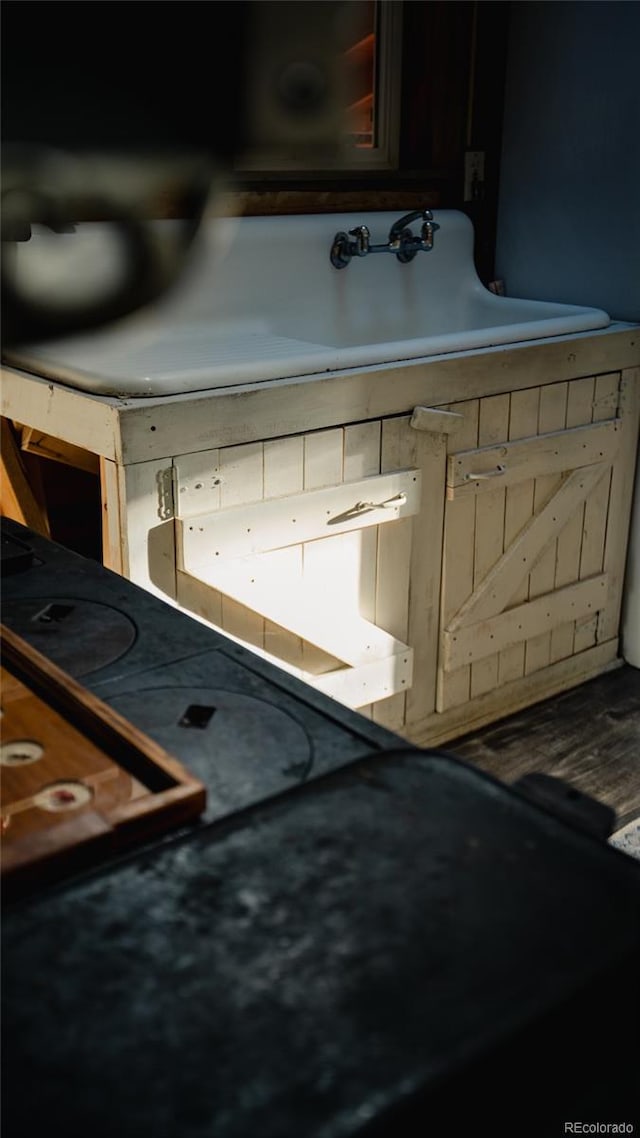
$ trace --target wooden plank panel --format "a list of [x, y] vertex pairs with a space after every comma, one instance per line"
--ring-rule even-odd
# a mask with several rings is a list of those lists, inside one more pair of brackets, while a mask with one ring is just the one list
[[613, 468], [603, 568], [609, 576], [609, 591], [606, 607], [600, 615], [597, 637], [600, 643], [617, 634], [619, 628], [631, 507], [634, 489], [640, 410], [640, 366], [621, 371], [620, 406], [623, 425], [621, 433], [619, 453]]
[[[220, 488], [220, 505], [221, 509], [261, 500], [263, 496], [263, 443], [250, 443], [223, 449], [219, 453]], [[221, 622], [223, 628], [247, 643], [264, 648], [264, 619], [223, 594], [221, 606]]]
[[162, 462], [155, 460], [125, 467], [117, 466], [120, 539], [122, 544], [122, 572], [127, 578], [166, 600], [176, 598], [176, 558], [172, 495], [172, 467], [169, 459]]
[[220, 450], [213, 449], [173, 457], [176, 517], [191, 518], [206, 511], [219, 510], [221, 505], [221, 491]]
[[[411, 519], [404, 519], [390, 527], [380, 527], [378, 533], [376, 588], [376, 623], [406, 643], [408, 636], [408, 611], [413, 525]], [[395, 469], [397, 464], [406, 462], [408, 450], [412, 453], [411, 461], [413, 465], [412, 440], [408, 417], [386, 419], [382, 424], [381, 449], [381, 471]], [[406, 707], [406, 695], [401, 692], [376, 705], [373, 716], [376, 722], [398, 731], [404, 726]]]
[[3, 515], [31, 528], [44, 536], [50, 536], [49, 521], [44, 503], [39, 500], [28, 478], [11, 425], [4, 416], [1, 420], [0, 479], [0, 510]]
[[21, 434], [21, 449], [36, 456], [59, 462], [77, 469], [81, 469], [93, 474], [99, 474], [99, 456], [86, 449], [64, 442], [31, 427], [23, 427]]
[[[37, 429], [58, 440], [72, 444], [114, 461], [121, 461], [119, 416], [123, 408], [122, 401], [114, 397], [97, 397], [62, 384], [58, 384], [10, 367], [3, 367], [1, 371], [0, 398], [2, 414], [11, 420], [16, 420], [28, 427]], [[154, 458], [165, 458], [176, 450], [170, 442], [176, 431], [167, 440], [167, 448], [162, 447], [153, 453], [141, 447], [137, 456], [131, 455], [128, 461], [142, 461]], [[146, 425], [145, 435], [152, 443], [155, 437]]]
[[421, 510], [413, 525], [414, 531], [411, 554], [408, 641], [414, 648], [414, 679], [406, 698], [406, 723], [414, 721], [435, 710], [438, 666], [442, 549], [445, 500], [444, 491], [447, 435], [419, 433], [413, 443], [412, 460], [422, 472], [423, 488]]
[[119, 484], [118, 470], [115, 463], [107, 459], [100, 457], [100, 476], [102, 531], [102, 561], [104, 566], [124, 576], [123, 557], [124, 536], [121, 532], [120, 519]]
[[[220, 451], [217, 447], [209, 450], [176, 456], [173, 461], [175, 506], [176, 515], [183, 518], [193, 517], [205, 510], [219, 510], [221, 503]], [[178, 571], [176, 581], [176, 594], [179, 603], [189, 611], [205, 619], [217, 628], [222, 628], [222, 594], [210, 586], [207, 591], [196, 587], [193, 579]], [[176, 522], [176, 545], [178, 570], [183, 566], [182, 533], [181, 528]]]
[[592, 421], [595, 422], [617, 417], [618, 413], [620, 377], [620, 370], [598, 375], [596, 378], [593, 405]]
[[[585, 503], [584, 526], [580, 565], [580, 578], [586, 578], [602, 570], [604, 556], [604, 548], [611, 479], [611, 474], [602, 479]], [[596, 377], [592, 413], [594, 421], [616, 416], [618, 412], [620, 373], [616, 372]], [[597, 621], [586, 620], [576, 623], [574, 651], [583, 651], [596, 644]]]
[[[566, 415], [567, 383], [549, 385], [541, 388], [539, 409], [538, 430], [540, 434], [561, 430], [565, 426]], [[548, 593], [553, 589], [555, 578], [555, 566], [557, 542], [554, 540], [547, 545], [543, 554], [537, 562], [529, 580], [529, 594], [531, 598]], [[529, 674], [549, 664], [551, 647], [550, 633], [545, 633], [528, 640], [525, 650], [525, 674]], [[561, 485], [562, 479], [555, 473], [536, 478], [534, 493], [534, 513], [539, 514]]]
[[343, 429], [310, 432], [304, 436], [304, 489], [308, 490], [331, 486], [343, 480]]
[[[474, 554], [474, 591], [501, 558], [504, 546], [505, 490], [501, 482], [499, 487], [476, 497], [475, 547]], [[496, 395], [480, 401], [478, 441], [480, 446], [489, 446], [508, 437], [510, 395]], [[471, 699], [497, 686], [499, 658], [497, 654], [487, 656], [471, 666]]]
[[213, 559], [224, 559], [253, 555], [270, 550], [333, 537], [375, 524], [381, 525], [412, 516], [419, 509], [421, 476], [418, 470], [394, 470], [352, 482], [347, 481], [324, 488], [201, 514], [181, 522], [184, 555], [191, 571]]
[[[343, 480], [344, 438], [343, 429], [312, 432], [304, 436], [304, 490], [311, 490], [333, 485]], [[327, 603], [340, 604], [341, 592], [336, 570], [340, 562], [340, 550], [341, 536], [305, 543], [302, 548], [303, 568], [303, 580], [319, 595], [323, 595]], [[303, 644], [303, 662], [305, 670], [315, 675], [330, 671], [340, 666], [340, 661], [311, 644]]]
[[575, 654], [579, 654], [593, 647], [596, 642], [598, 618], [597, 616], [587, 616], [576, 621], [573, 650]]
[[463, 421], [463, 415], [457, 412], [421, 406], [416, 406], [410, 420], [411, 429], [437, 434], [450, 434], [458, 431]]
[[526, 602], [478, 624], [465, 626], [454, 632], [443, 632], [443, 662], [446, 671], [453, 670], [467, 663], [479, 660], [528, 638], [535, 632], [552, 631], [569, 612], [575, 619], [594, 615], [602, 606], [607, 586], [606, 573], [556, 590], [551, 594]]
[[[565, 429], [505, 443], [497, 447], [486, 446], [451, 457], [448, 464], [447, 493], [450, 498], [494, 493], [499, 482], [501, 489], [519, 482], [524, 478], [552, 475], [612, 458], [618, 447], [617, 434], [621, 423], [616, 419], [601, 423], [584, 425], [584, 416], [592, 410], [593, 379], [580, 379], [569, 385], [569, 395], [571, 399], [571, 417], [578, 421], [567, 424], [575, 429]], [[488, 474], [488, 478], [475, 480], [470, 477], [473, 473]], [[493, 400], [506, 400], [508, 396], [495, 396]]]
[[199, 580], [184, 572], [178, 567], [176, 571], [176, 597], [178, 604], [192, 616], [220, 631], [222, 627], [222, 594], [205, 580]]
[[305, 578], [297, 589], [289, 580], [277, 582], [265, 571], [260, 556], [217, 564], [209, 570], [208, 579], [228, 597], [234, 598], [254, 612], [270, 618], [283, 627], [301, 636], [305, 640], [353, 667], [377, 659], [388, 659], [391, 655], [406, 653], [406, 644], [355, 613], [349, 603], [336, 604], [332, 593], [320, 592]]
[[363, 706], [369, 706], [368, 701], [373, 701], [376, 708], [387, 704], [386, 692], [410, 687], [412, 682], [412, 651], [408, 650], [404, 654], [374, 661], [354, 668], [342, 668], [322, 675], [310, 677], [307, 675], [302, 677], [312, 682], [315, 688], [361, 712]]
[[410, 741], [420, 746], [436, 746], [512, 714], [525, 707], [582, 683], [603, 672], [620, 666], [622, 662], [618, 656], [618, 639], [614, 638], [528, 676], [520, 677], [461, 706], [453, 707], [444, 713], [430, 716], [420, 723], [413, 725], [409, 735]]
[[[580, 573], [580, 560], [584, 523], [585, 503], [581, 504], [559, 534], [556, 557], [555, 588], [560, 588], [578, 580]], [[593, 407], [595, 385], [593, 377], [585, 377], [568, 383], [566, 422], [567, 429], [576, 428], [591, 422]], [[551, 662], [570, 656], [574, 652], [575, 620], [560, 622], [559, 626], [551, 631], [550, 656]], [[618, 436], [616, 432], [615, 439], [615, 449], [617, 450]], [[608, 458], [614, 457], [609, 451]], [[590, 432], [595, 429], [589, 426]], [[608, 456], [602, 455], [603, 460]]]
[[[504, 535], [504, 550], [506, 551], [532, 516], [534, 497], [534, 479], [529, 478], [507, 488], [505, 504]], [[509, 439], [513, 440], [533, 436], [537, 429], [540, 394], [540, 388], [531, 388], [512, 393], [510, 404]], [[498, 669], [498, 684], [507, 683], [524, 674], [525, 647], [524, 642], [506, 649], [500, 653]], [[529, 579], [527, 574], [520, 585], [513, 593], [509, 603], [515, 605], [528, 600]]]
[[[573, 472], [542, 510], [531, 518], [500, 560], [482, 581], [478, 588], [450, 621], [448, 627], [450, 631], [489, 618], [504, 610], [529, 570], [546, 559], [549, 548], [555, 548], [557, 535], [567, 520], [608, 470], [602, 463]], [[546, 592], [553, 592], [553, 579]], [[544, 595], [539, 591], [534, 595]]]
[[[473, 591], [474, 546], [475, 534], [475, 499], [467, 498], [447, 503], [444, 515], [444, 526], [440, 628], [446, 628], [453, 616]], [[471, 675], [470, 667], [462, 668], [456, 673], [447, 676], [440, 666], [438, 670], [436, 707], [439, 713], [469, 700]], [[453, 452], [478, 446], [479, 400], [475, 399], [451, 407], [464, 415], [464, 421], [458, 433], [448, 438], [448, 451]]]
[[[304, 484], [304, 441], [302, 435], [267, 441], [264, 445], [264, 499], [268, 499], [301, 492]], [[302, 637], [265, 618], [264, 627], [264, 647], [268, 653], [297, 667], [302, 667]], [[302, 544], [293, 546], [264, 554], [261, 560], [273, 579], [293, 581], [294, 586], [302, 582]]]
[[[346, 480], [351, 481], [380, 472], [380, 455], [381, 425], [378, 420], [347, 426], [344, 431], [343, 456], [343, 475]], [[352, 548], [351, 556], [353, 564], [357, 566], [356, 572], [358, 593], [356, 610], [368, 621], [375, 621], [378, 526], [372, 526], [350, 534], [349, 538]], [[359, 706], [360, 713], [371, 719], [373, 713], [373, 704]]]
[[[406, 413], [418, 405], [451, 407], [454, 402], [474, 399], [479, 391], [488, 395], [548, 384], [550, 377], [559, 382], [577, 376], [608, 372], [638, 361], [637, 329], [610, 328], [590, 335], [560, 337], [527, 345], [505, 346], [444, 358], [352, 369], [327, 375], [275, 381], [166, 398], [132, 400], [117, 406], [123, 458], [127, 462], [258, 439], [274, 438], [339, 424]], [[24, 372], [15, 384], [8, 416], [58, 434], [44, 414], [39, 418], [19, 416], [26, 404]], [[33, 399], [29, 399], [29, 409], [36, 413]], [[76, 395], [80, 403], [92, 397]], [[79, 445], [87, 445], [84, 432]]]

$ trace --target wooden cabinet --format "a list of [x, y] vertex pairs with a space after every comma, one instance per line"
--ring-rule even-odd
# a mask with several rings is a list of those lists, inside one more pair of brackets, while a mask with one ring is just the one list
[[503, 715], [588, 675], [616, 658], [626, 550], [638, 429], [638, 372], [634, 369], [523, 389], [455, 404], [451, 409], [463, 414], [461, 429], [448, 440], [436, 702], [436, 714], [405, 723], [408, 733], [419, 742], [437, 742], [494, 718], [497, 707]]
[[[410, 705], [418, 699], [433, 706], [446, 438], [411, 426], [411, 416], [397, 416], [182, 456], [174, 458], [178, 551], [177, 602], [275, 659], [324, 691], [390, 726], [401, 728]], [[426, 623], [425, 636], [412, 634]]]
[[638, 438], [640, 371], [636, 328], [624, 326], [590, 334], [373, 369], [154, 399], [122, 400], [94, 396], [5, 368], [2, 395], [7, 418], [99, 456], [104, 564], [282, 665], [330, 695], [421, 745], [436, 745], [577, 684], [619, 663], [618, 635]]
[[317, 687], [421, 744], [440, 741], [536, 699], [547, 685], [562, 687], [615, 659], [637, 434], [638, 394], [635, 372], [613, 372], [552, 383], [324, 430], [181, 456], [174, 459], [178, 545], [177, 602], [272, 657]]

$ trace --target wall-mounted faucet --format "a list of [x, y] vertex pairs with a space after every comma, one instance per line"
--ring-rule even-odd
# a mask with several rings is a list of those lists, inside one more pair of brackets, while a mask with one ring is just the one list
[[[383, 244], [370, 244], [370, 230], [364, 225], [357, 226], [347, 233], [340, 231], [334, 237], [330, 253], [331, 263], [338, 269], [345, 268], [350, 262], [353, 256], [363, 257], [371, 253], [382, 252], [393, 252], [401, 263], [408, 263], [421, 251], [429, 251], [433, 248], [434, 234], [440, 227], [433, 220], [431, 210], [423, 209], [411, 212], [398, 219], [391, 227], [387, 242]], [[420, 218], [423, 222], [420, 237], [414, 236], [409, 226]]]

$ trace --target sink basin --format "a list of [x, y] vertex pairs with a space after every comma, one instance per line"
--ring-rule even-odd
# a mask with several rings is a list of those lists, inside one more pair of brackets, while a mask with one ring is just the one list
[[[496, 296], [478, 280], [473, 261], [474, 232], [470, 220], [460, 211], [444, 210], [433, 213], [439, 227], [432, 252], [421, 252], [407, 265], [388, 253], [353, 258], [347, 268], [336, 270], [328, 256], [335, 232], [366, 223], [373, 243], [383, 242], [400, 212], [211, 219], [203, 225], [197, 247], [179, 286], [153, 307], [99, 331], [35, 345], [23, 344], [5, 352], [9, 363], [91, 392], [114, 395], [159, 396], [404, 361], [419, 361], [434, 356], [605, 328], [611, 320], [602, 309]], [[171, 240], [173, 222], [153, 222], [159, 240]]]

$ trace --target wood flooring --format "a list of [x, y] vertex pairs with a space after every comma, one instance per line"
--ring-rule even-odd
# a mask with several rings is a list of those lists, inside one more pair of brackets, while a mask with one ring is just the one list
[[525, 774], [536, 771], [554, 775], [616, 809], [619, 827], [640, 815], [640, 670], [625, 665], [618, 669], [457, 740], [450, 747], [451, 752], [476, 765], [504, 782], [511, 783]]

